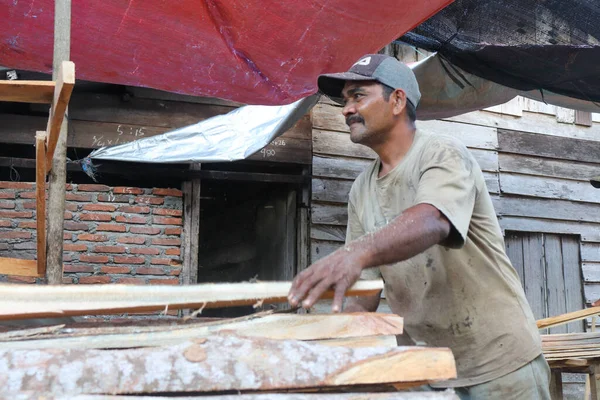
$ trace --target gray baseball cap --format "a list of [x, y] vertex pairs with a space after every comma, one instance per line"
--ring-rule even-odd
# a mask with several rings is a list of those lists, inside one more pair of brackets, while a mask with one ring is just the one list
[[391, 87], [394, 89], [401, 89], [405, 92], [408, 99], [416, 108], [418, 106], [421, 96], [418, 83], [412, 70], [406, 65], [393, 57], [381, 54], [367, 54], [358, 61], [346, 72], [340, 73], [324, 74], [319, 76], [317, 81], [320, 91], [337, 101], [342, 97], [341, 93], [346, 81], [365, 81], [374, 80]]

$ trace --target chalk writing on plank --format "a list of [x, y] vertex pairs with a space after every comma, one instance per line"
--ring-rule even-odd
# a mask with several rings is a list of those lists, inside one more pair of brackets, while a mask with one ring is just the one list
[[144, 127], [135, 128], [130, 126], [129, 127], [120, 125], [118, 125], [116, 129], [118, 136], [116, 139], [105, 139], [104, 135], [94, 135], [92, 138], [93, 142], [91, 147], [101, 147], [115, 145], [122, 143], [130, 142], [137, 139], [145, 136]]
[[[263, 158], [267, 158], [274, 157], [277, 153], [275, 149], [270, 149], [265, 148], [261, 149], [260, 154], [262, 154]], [[286, 142], [285, 139], [276, 139], [269, 143], [269, 146], [278, 146], [276, 147], [282, 146], [286, 146]]]

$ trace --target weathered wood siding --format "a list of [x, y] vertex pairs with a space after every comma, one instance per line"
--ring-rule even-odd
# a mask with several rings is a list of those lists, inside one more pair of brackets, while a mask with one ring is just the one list
[[[575, 235], [575, 250], [580, 252], [581, 275], [584, 282], [584, 299], [587, 304], [600, 298], [600, 191], [589, 185], [589, 177], [600, 174], [600, 118], [594, 114], [582, 123], [564, 116], [572, 111], [517, 97], [510, 105], [462, 115], [442, 120], [418, 122], [419, 129], [452, 135], [464, 142], [481, 166], [503, 230], [514, 232], [530, 232]], [[342, 245], [345, 238], [348, 194], [353, 181], [375, 156], [369, 148], [351, 143], [340, 107], [324, 99], [313, 111], [313, 168], [311, 234], [311, 256], [313, 262], [329, 254]], [[565, 249], [551, 247], [560, 253]]]

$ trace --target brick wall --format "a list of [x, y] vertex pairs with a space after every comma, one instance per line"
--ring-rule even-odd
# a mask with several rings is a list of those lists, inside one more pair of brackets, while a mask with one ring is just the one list
[[[179, 189], [122, 187], [112, 187], [94, 184], [67, 184], [64, 232], [64, 283], [92, 284], [97, 283], [169, 284], [180, 285], [182, 221], [182, 193]], [[36, 254], [35, 183], [0, 181], [0, 257], [11, 257], [27, 259], [34, 259]], [[28, 277], [12, 277], [0, 275], [0, 282], [18, 282], [35, 283], [41, 280]]]

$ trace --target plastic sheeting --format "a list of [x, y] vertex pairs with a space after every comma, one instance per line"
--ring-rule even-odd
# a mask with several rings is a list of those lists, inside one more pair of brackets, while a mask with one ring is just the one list
[[[151, 88], [191, 95], [223, 98], [247, 104], [278, 105], [291, 103], [316, 92], [316, 77], [322, 73], [345, 70], [363, 54], [375, 52], [437, 12], [453, 0], [380, 0], [367, 2], [360, 0], [286, 0], [278, 1], [246, 0], [176, 0], [77, 0], [72, 4], [72, 22], [71, 59], [75, 62], [78, 79]], [[0, 0], [0, 64], [10, 68], [49, 73], [52, 67], [54, 0]]]

